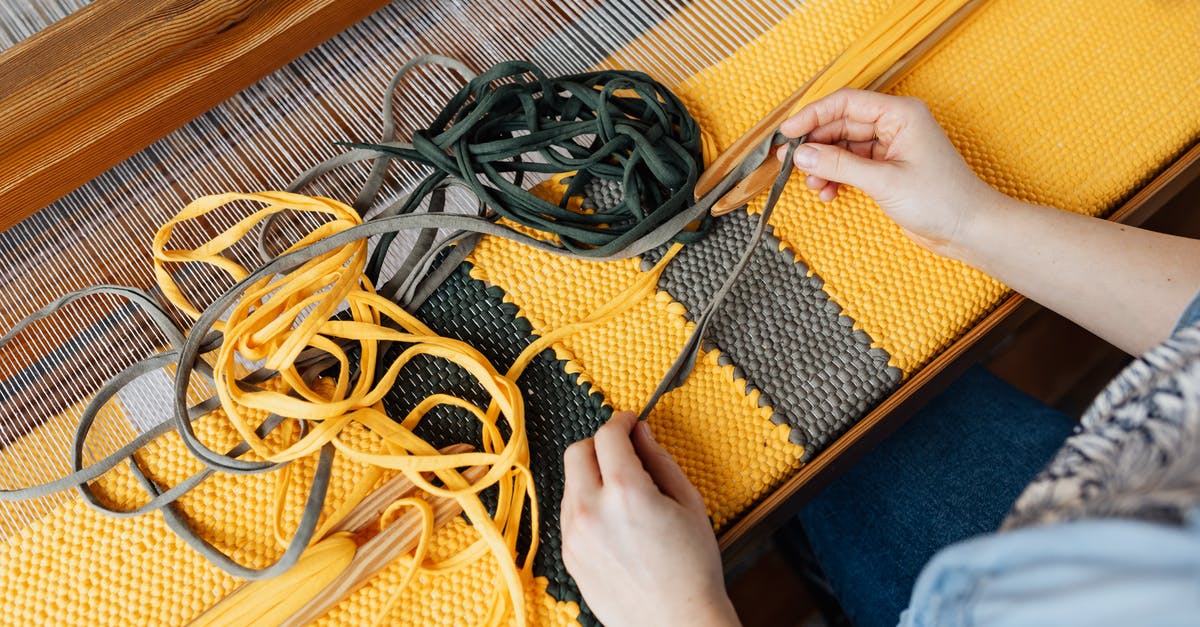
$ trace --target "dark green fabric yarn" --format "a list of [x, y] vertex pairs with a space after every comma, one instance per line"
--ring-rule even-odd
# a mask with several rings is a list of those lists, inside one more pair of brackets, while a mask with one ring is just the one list
[[[701, 137], [697, 123], [674, 94], [642, 72], [612, 70], [550, 77], [529, 62], [511, 61], [497, 65], [471, 80], [456, 94], [429, 127], [413, 133], [412, 148], [360, 143], [348, 144], [431, 166], [433, 173], [423, 180], [398, 213], [414, 212], [437, 186], [450, 178], [467, 184], [489, 210], [513, 222], [557, 235], [565, 248], [582, 256], [603, 256], [618, 252], [693, 204], [694, 187], [702, 168]], [[583, 197], [585, 185], [594, 180], [618, 181], [626, 192], [621, 202], [591, 214], [568, 208], [572, 201]], [[575, 172], [560, 203], [548, 203], [522, 187], [526, 173], [556, 174]], [[708, 224], [705, 217], [698, 231], [683, 231], [676, 236], [678, 241], [697, 241]]]

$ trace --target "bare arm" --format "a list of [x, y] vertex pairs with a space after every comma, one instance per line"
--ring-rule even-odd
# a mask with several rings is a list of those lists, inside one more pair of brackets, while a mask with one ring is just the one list
[[787, 121], [782, 130], [789, 136], [809, 135], [809, 141], [796, 156], [797, 167], [809, 173], [807, 183], [827, 201], [835, 198], [840, 183], [855, 185], [873, 197], [913, 240], [934, 252], [967, 262], [1130, 353], [1138, 354], [1167, 338], [1181, 313], [1200, 288], [1200, 241], [1162, 234], [1014, 200], [989, 187], [969, 169], [924, 105], [916, 100], [845, 89], [812, 104]]
[[1131, 354], [1140, 354], [1168, 337], [1185, 307], [1200, 290], [1200, 241], [1168, 235], [1004, 198], [998, 210], [980, 213], [956, 245], [956, 257], [1002, 281], [1033, 300], [1057, 312]]

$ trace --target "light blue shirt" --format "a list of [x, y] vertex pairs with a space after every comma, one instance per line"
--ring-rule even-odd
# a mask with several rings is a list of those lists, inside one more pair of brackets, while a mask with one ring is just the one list
[[924, 568], [914, 587], [909, 609], [900, 616], [901, 627], [958, 626], [993, 627], [1022, 626], [1200, 626], [1200, 508], [1191, 512], [1190, 525], [1179, 527], [1125, 520], [1089, 520], [1022, 529], [970, 539], [944, 549]]

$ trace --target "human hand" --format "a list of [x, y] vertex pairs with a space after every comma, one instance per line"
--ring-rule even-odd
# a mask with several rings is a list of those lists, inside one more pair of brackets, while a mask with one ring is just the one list
[[843, 89], [808, 105], [781, 125], [781, 132], [788, 137], [808, 136], [807, 142], [796, 150], [794, 161], [797, 168], [807, 173], [806, 184], [828, 202], [836, 198], [840, 184], [852, 185], [866, 192], [916, 243], [938, 254], [960, 258], [969, 225], [981, 212], [996, 211], [1010, 200], [975, 176], [922, 101], [892, 96], [867, 91]]
[[595, 615], [608, 626], [673, 625], [715, 626], [740, 624], [725, 591], [719, 550], [701, 496], [668, 453], [654, 440], [647, 425], [629, 412], [617, 412], [592, 438], [576, 442], [565, 451], [565, 485], [562, 508], [563, 561]]

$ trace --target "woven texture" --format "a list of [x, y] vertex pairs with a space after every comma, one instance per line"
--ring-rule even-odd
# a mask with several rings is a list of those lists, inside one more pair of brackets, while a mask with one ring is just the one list
[[[661, 399], [649, 424], [699, 488], [717, 529], [725, 526], [787, 478], [831, 436], [850, 424], [894, 383], [895, 371], [862, 365], [885, 354], [904, 373], [912, 373], [970, 327], [1008, 292], [1005, 287], [970, 269], [916, 249], [863, 194], [848, 189], [834, 205], [822, 204], [794, 183], [773, 218], [774, 234], [802, 266], [763, 257], [764, 285], [746, 295], [760, 328], [822, 330], [839, 321], [850, 343], [791, 344], [761, 351], [730, 326], [713, 330], [717, 348], [703, 352], [688, 383]], [[924, 98], [978, 173], [1001, 190], [1025, 199], [1096, 215], [1111, 209], [1200, 136], [1200, 47], [1200, 5], [1191, 2], [1092, 0], [993, 0], [893, 91]], [[0, 590], [7, 604], [0, 621], [9, 624], [180, 624], [207, 607], [238, 584], [183, 545], [157, 514], [133, 519], [108, 519], [74, 500], [0, 546]], [[711, 288], [699, 280], [704, 266], [699, 246], [663, 276], [662, 291], [598, 330], [566, 340], [538, 358], [526, 374], [533, 464], [545, 519], [528, 605], [536, 624], [591, 622], [558, 558], [557, 506], [561, 491], [561, 450], [571, 441], [590, 434], [614, 407], [639, 409], [693, 327], [688, 318]], [[578, 320], [619, 293], [642, 272], [636, 260], [600, 264], [575, 261], [486, 237], [471, 257], [470, 277], [457, 273], [420, 314], [442, 332], [467, 339], [501, 364], [536, 335]], [[744, 49], [696, 76], [678, 90], [715, 148], [723, 148], [843, 48], [891, 2], [887, 0], [820, 0], [806, 4]], [[270, 476], [215, 477], [180, 505], [214, 543], [249, 565], [265, 565], [282, 551], [270, 537], [268, 515], [274, 480]], [[421, 574], [384, 622], [413, 625], [478, 622], [489, 588], [486, 563], [449, 575]], [[330, 624], [367, 624], [395, 592], [397, 565], [339, 604], [324, 620]], [[176, 438], [167, 437], [141, 456], [154, 478], [170, 483], [197, 469]], [[846, 372], [862, 377], [864, 398], [836, 394], [848, 386], [822, 362], [830, 346], [856, 354]], [[131, 505], [145, 498], [127, 473], [115, 472], [97, 487], [115, 502]], [[458, 521], [435, 534], [435, 557], [471, 542], [475, 532]], [[335, 470], [328, 510], [362, 474], [362, 469], [341, 463]], [[814, 379], [791, 382], [776, 369], [788, 359], [812, 360]], [[417, 381], [456, 386], [453, 370], [432, 365]], [[447, 411], [425, 436], [455, 440], [454, 415]], [[804, 406], [832, 389], [841, 409]], [[295, 527], [300, 494], [285, 511], [284, 531]], [[234, 434], [207, 429], [205, 441], [231, 442]], [[782, 300], [800, 300], [795, 313], [770, 310]], [[735, 238], [742, 227], [726, 218], [717, 223]], [[795, 424], [806, 434], [805, 447], [791, 442]], [[403, 407], [407, 387], [399, 386], [390, 403]], [[24, 440], [30, 451], [41, 451], [37, 432]], [[297, 464], [298, 473], [312, 473], [311, 461]], [[655, 36], [631, 45], [655, 46]], [[592, 190], [599, 203], [606, 191]]]
[[[718, 363], [734, 365], [733, 377], [746, 380], [746, 392], [760, 390], [758, 402], [775, 410], [772, 420], [792, 426], [791, 441], [805, 448], [805, 461], [829, 444], [895, 388], [902, 378], [899, 370], [887, 365], [889, 354], [875, 347], [865, 332], [851, 329], [854, 323], [822, 289], [823, 281], [789, 254], [780, 251], [780, 241], [768, 232], [742, 277], [707, 329], [706, 339], [722, 351]], [[658, 285], [686, 306], [689, 313], [702, 311], [749, 242], [756, 220], [739, 210], [716, 221], [712, 232], [704, 241], [686, 247], [666, 266]], [[643, 259], [642, 270], [649, 270], [663, 251], [654, 251]]]
[[[65, 453], [70, 445], [68, 434], [73, 432], [84, 404], [80, 403], [49, 419], [23, 436], [0, 449], [0, 459], [8, 470], [4, 477], [8, 485], [32, 485], [70, 473], [69, 459]], [[117, 404], [109, 404], [98, 414], [93, 431], [95, 442], [125, 442], [136, 436], [122, 407]], [[49, 497], [22, 502], [0, 502], [0, 518], [9, 523], [0, 527], [5, 530], [15, 527], [11, 521], [37, 520], [53, 511], [61, 499]], [[0, 533], [0, 540], [10, 539], [7, 534]], [[36, 464], [30, 460], [44, 460]]]
[[[704, 497], [711, 517], [718, 527], [725, 525], [798, 467], [803, 450], [788, 441], [790, 427], [770, 423], [771, 409], [758, 406], [757, 393], [745, 394], [745, 382], [734, 379], [732, 366], [719, 366], [717, 351], [705, 352], [686, 385], [664, 397], [651, 414], [650, 423], [661, 443], [673, 454]], [[583, 382], [591, 383], [616, 408], [640, 410], [694, 326], [685, 317], [686, 308], [661, 291], [616, 319], [555, 346], [557, 356], [568, 361], [569, 371], [579, 373]], [[605, 263], [592, 263], [541, 253], [487, 237], [472, 254], [473, 276], [501, 288], [538, 333], [584, 318], [631, 283], [640, 272], [634, 260]]]
[[[992, 0], [960, 27], [944, 45], [891, 91], [924, 99], [977, 173], [1000, 190], [1027, 200], [1093, 215], [1104, 215], [1200, 137], [1200, 45], [1200, 4], [1168, 1], [1077, 0], [1048, 3], [1035, 0]], [[777, 236], [827, 282], [825, 288], [868, 335], [893, 356], [893, 364], [910, 374], [950, 344], [1009, 293], [1003, 285], [970, 268], [919, 249], [863, 194], [850, 188], [834, 204], [824, 204], [795, 180], [772, 218]], [[889, 2], [868, 0], [860, 3], [820, 2], [787, 18], [753, 44], [702, 73], [679, 89], [680, 95], [719, 147], [726, 147], [830, 57], [823, 42], [839, 40]], [[761, 208], [761, 197], [750, 208]]]

